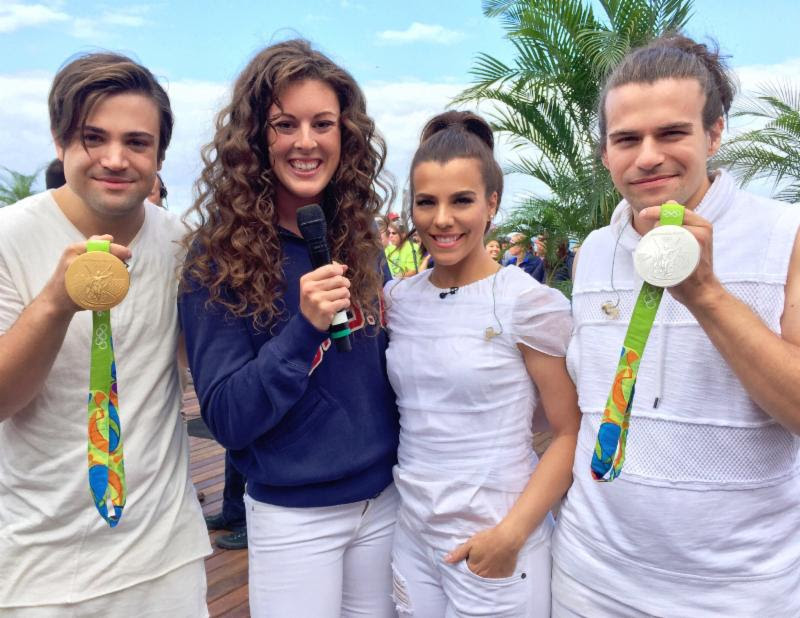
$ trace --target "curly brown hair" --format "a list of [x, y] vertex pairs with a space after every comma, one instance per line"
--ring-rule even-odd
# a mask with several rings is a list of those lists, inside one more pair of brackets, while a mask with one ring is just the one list
[[181, 278], [183, 286], [203, 285], [209, 292], [209, 302], [224, 306], [235, 317], [251, 317], [258, 328], [269, 327], [283, 312], [280, 300], [285, 289], [274, 187], [276, 181], [270, 163], [267, 135], [269, 126], [268, 111], [288, 86], [308, 79], [325, 82], [336, 94], [340, 105], [341, 161], [325, 192], [323, 205], [328, 221], [328, 241], [333, 259], [348, 266], [352, 299], [359, 304], [366, 315], [377, 315], [383, 277], [378, 269], [383, 251], [373, 222], [382, 205], [393, 197], [392, 184], [382, 175], [387, 146], [367, 114], [365, 96], [351, 75], [303, 40], [295, 39], [269, 46], [254, 56], [235, 82], [231, 102], [217, 115], [214, 140], [202, 149], [204, 168], [196, 185], [197, 199], [185, 218], [199, 220], [199, 225], [183, 239], [187, 255]]

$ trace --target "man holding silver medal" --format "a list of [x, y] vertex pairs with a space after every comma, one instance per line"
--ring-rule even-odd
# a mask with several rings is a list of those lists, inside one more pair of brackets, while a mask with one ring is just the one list
[[179, 220], [146, 200], [171, 138], [173, 119], [168, 95], [146, 68], [118, 54], [98, 53], [79, 56], [58, 70], [49, 95], [51, 129], [58, 156], [63, 162], [67, 184], [57, 189], [37, 194], [0, 210], [0, 616], [19, 618], [96, 615], [197, 617], [207, 615], [204, 558], [211, 551], [201, 512], [188, 472], [188, 441], [179, 412], [181, 397], [176, 359], [179, 332], [177, 318], [177, 266], [182, 262], [177, 244], [185, 230]]
[[609, 226], [593, 232], [584, 242], [576, 266], [573, 294], [574, 333], [567, 359], [583, 414], [572, 485], [562, 508], [554, 541], [553, 616], [617, 617], [654, 616], [746, 616], [795, 617], [800, 615], [800, 369], [800, 288], [799, 209], [741, 191], [726, 171], [709, 174], [707, 160], [717, 151], [735, 88], [717, 52], [684, 37], [672, 34], [628, 54], [608, 78], [599, 103], [601, 156], [623, 198]]

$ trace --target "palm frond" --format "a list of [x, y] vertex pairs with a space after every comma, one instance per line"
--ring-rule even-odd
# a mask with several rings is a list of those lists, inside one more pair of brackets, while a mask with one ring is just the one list
[[714, 164], [728, 168], [745, 185], [755, 180], [771, 180], [773, 197], [792, 202], [800, 202], [800, 87], [787, 82], [763, 84], [750, 96], [739, 102], [732, 116], [766, 121], [762, 128], [745, 132], [725, 142], [714, 159]]
[[32, 188], [41, 170], [41, 168], [30, 175], [21, 173], [1, 166], [0, 168], [4, 170], [8, 178], [7, 180], [0, 180], [0, 206], [12, 204], [37, 192]]
[[484, 15], [499, 19], [514, 50], [513, 60], [504, 62], [488, 54], [479, 54], [472, 69], [473, 83], [456, 98], [457, 103], [480, 102], [493, 104], [490, 114], [494, 130], [504, 134], [521, 155], [506, 168], [506, 172], [525, 174], [546, 185], [546, 192], [528, 196], [519, 202], [507, 216], [504, 230], [546, 235], [550, 239], [583, 239], [591, 230], [608, 223], [619, 196], [606, 170], [596, 158], [596, 106], [602, 81], [632, 47], [640, 45], [668, 30], [681, 30], [691, 16], [692, 0], [600, 0], [597, 14], [590, 0], [482, 0]]

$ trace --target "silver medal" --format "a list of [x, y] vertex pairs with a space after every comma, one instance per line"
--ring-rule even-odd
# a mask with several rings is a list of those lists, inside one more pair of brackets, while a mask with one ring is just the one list
[[662, 225], [653, 229], [644, 236], [637, 245], [633, 256], [635, 269], [641, 278], [654, 286], [666, 288], [678, 285], [691, 275], [697, 267], [700, 257], [700, 247], [695, 237], [686, 229], [677, 225]]

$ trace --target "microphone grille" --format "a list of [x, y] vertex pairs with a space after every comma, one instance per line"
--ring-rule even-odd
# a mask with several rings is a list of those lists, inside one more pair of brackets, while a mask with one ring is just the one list
[[307, 240], [312, 239], [322, 239], [326, 238], [327, 230], [327, 224], [323, 210], [318, 204], [309, 204], [298, 209], [296, 215], [297, 224], [303, 238]]

